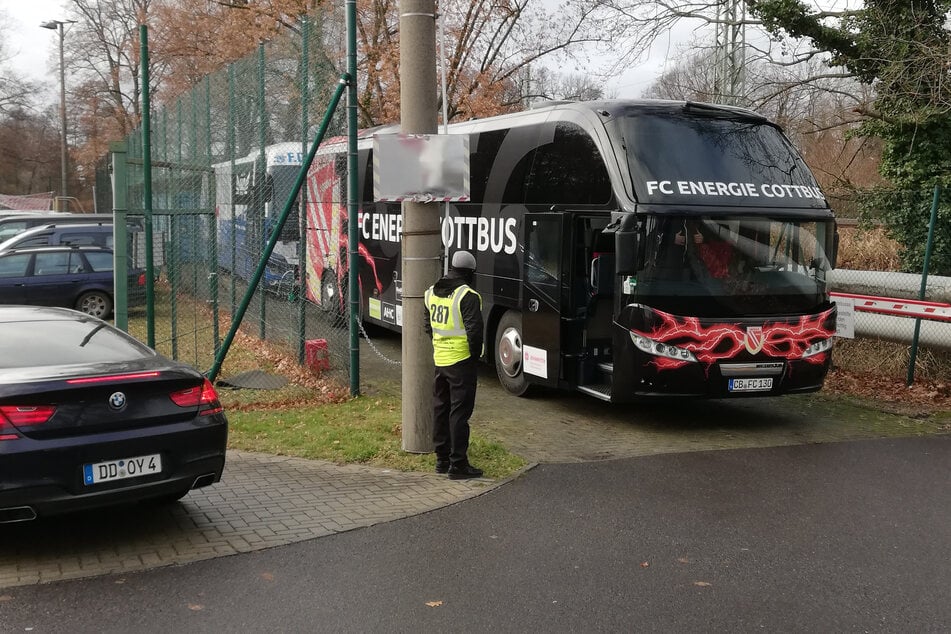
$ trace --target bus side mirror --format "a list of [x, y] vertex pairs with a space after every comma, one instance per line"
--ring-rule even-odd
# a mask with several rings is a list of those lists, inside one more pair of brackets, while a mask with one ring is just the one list
[[829, 259], [830, 261], [830, 268], [834, 270], [837, 266], [837, 255], [839, 244], [839, 240], [840, 236], [837, 227], [833, 235], [833, 243], [832, 248]]
[[644, 268], [646, 245], [641, 232], [620, 231], [615, 234], [615, 255], [618, 274], [634, 274]]

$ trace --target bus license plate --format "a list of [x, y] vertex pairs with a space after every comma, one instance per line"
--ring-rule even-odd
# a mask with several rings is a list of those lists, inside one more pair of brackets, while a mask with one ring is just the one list
[[771, 390], [773, 386], [773, 377], [766, 378], [737, 378], [729, 379], [728, 388], [729, 392], [740, 392], [763, 391]]
[[160, 454], [120, 459], [104, 462], [83, 465], [83, 477], [85, 485], [92, 485], [115, 480], [138, 477], [160, 473], [162, 468]]

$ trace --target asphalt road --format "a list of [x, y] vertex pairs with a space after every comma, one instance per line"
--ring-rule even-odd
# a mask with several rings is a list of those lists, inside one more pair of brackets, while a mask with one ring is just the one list
[[222, 632], [652, 631], [943, 632], [951, 630], [951, 436], [925, 437], [659, 455], [589, 463], [541, 465], [513, 481], [479, 497], [415, 517], [273, 549], [140, 573], [6, 589], [0, 599], [0, 630], [14, 632]]

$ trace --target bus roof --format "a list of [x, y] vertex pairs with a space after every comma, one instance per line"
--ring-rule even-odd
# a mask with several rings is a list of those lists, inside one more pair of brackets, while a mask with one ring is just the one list
[[[450, 134], [467, 134], [536, 124], [548, 120], [553, 113], [573, 111], [578, 113], [596, 115], [603, 121], [625, 116], [638, 112], [644, 112], [678, 114], [682, 113], [717, 118], [740, 118], [774, 126], [767, 118], [751, 110], [740, 107], [700, 102], [644, 99], [618, 99], [614, 100], [542, 102], [526, 110], [462, 122], [452, 123], [448, 126]], [[400, 124], [389, 124], [358, 131], [358, 147], [365, 148], [372, 146], [372, 137], [377, 134], [397, 134], [401, 132]], [[318, 154], [333, 154], [345, 149], [347, 140], [344, 135], [325, 140], [318, 150]], [[444, 131], [441, 125], [437, 132]]]

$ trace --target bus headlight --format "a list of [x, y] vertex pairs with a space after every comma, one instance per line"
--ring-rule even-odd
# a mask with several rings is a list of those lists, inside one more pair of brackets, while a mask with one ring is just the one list
[[698, 362], [693, 353], [686, 349], [675, 346], [654, 340], [639, 334], [632, 331], [630, 334], [632, 340], [639, 349], [647, 353], [655, 356], [673, 359], [686, 362]]
[[829, 338], [817, 342], [807, 347], [802, 356], [803, 359], [808, 358], [827, 351], [831, 349], [833, 344], [833, 338]]

